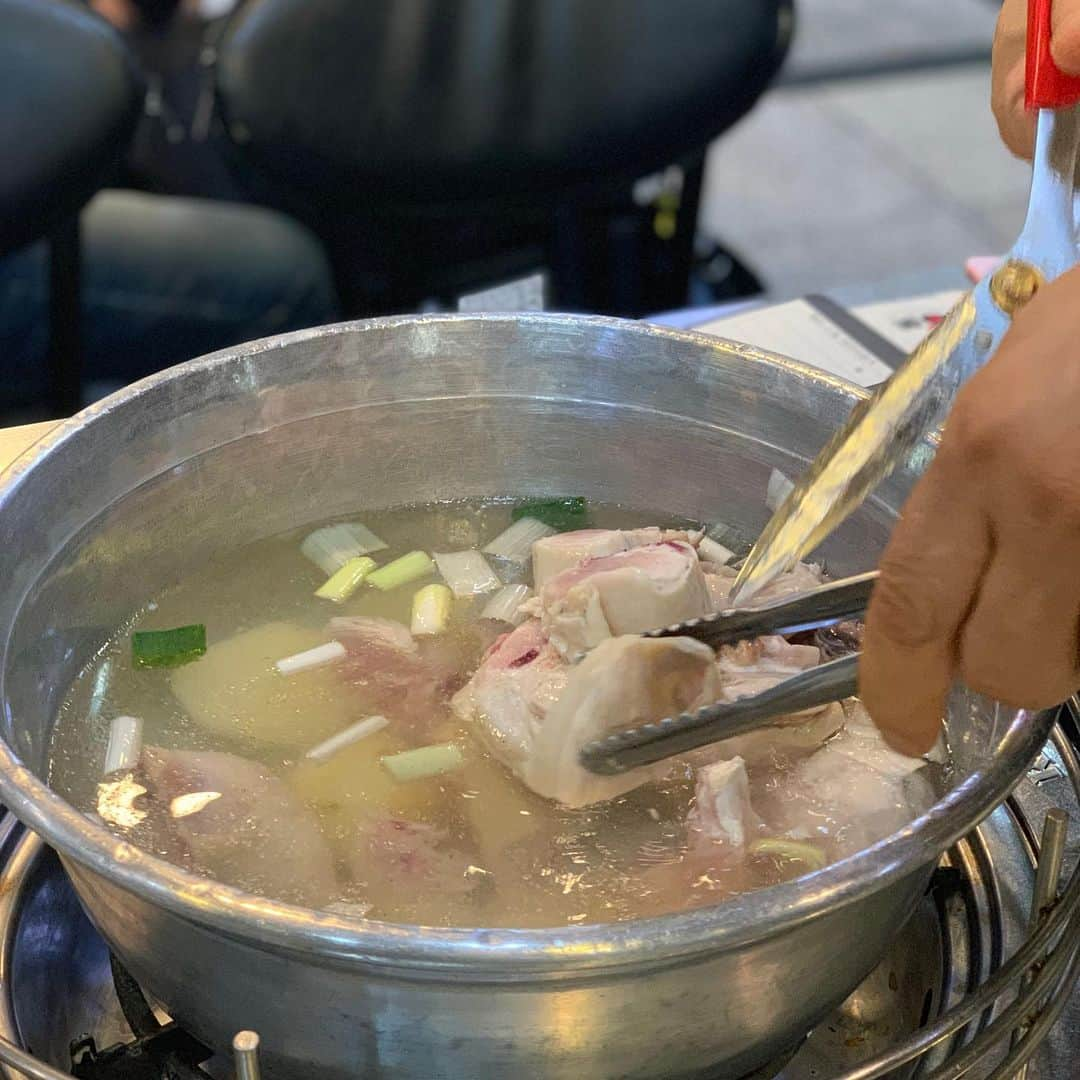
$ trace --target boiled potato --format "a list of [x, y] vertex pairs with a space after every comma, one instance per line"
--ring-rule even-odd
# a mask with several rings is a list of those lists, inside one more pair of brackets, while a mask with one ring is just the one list
[[324, 762], [302, 761], [289, 772], [288, 779], [293, 790], [307, 803], [316, 809], [333, 835], [346, 835], [351, 827], [367, 819], [387, 814], [419, 819], [441, 801], [441, 777], [432, 777], [403, 783], [395, 780], [381, 763], [380, 757], [408, 749], [407, 745], [387, 728], [340, 750]]
[[[463, 792], [462, 804], [472, 830], [473, 837], [483, 857], [491, 861], [515, 844], [533, 835], [546, 825], [553, 828], [552, 805], [529, 791], [520, 780], [499, 763], [489, 758], [474, 754], [456, 779]], [[467, 797], [475, 793], [478, 797]]]
[[363, 716], [353, 703], [348, 685], [331, 665], [283, 677], [275, 668], [275, 661], [325, 643], [324, 633], [282, 622], [272, 622], [211, 645], [202, 659], [171, 672], [171, 690], [191, 719], [211, 733], [225, 737], [298, 750], [306, 750]]

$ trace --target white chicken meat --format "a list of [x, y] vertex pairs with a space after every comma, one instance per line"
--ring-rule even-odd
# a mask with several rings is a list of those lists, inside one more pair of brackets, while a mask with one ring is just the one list
[[742, 854], [753, 833], [761, 829], [761, 821], [751, 805], [750, 786], [745, 760], [737, 756], [730, 759], [716, 761], [699, 769], [696, 776], [695, 804], [689, 819], [690, 830], [706, 841], [725, 844], [736, 854]]
[[623, 636], [603, 642], [571, 671], [563, 691], [536, 733], [531, 754], [518, 770], [526, 784], [536, 793], [575, 808], [612, 798], [665, 774], [670, 765], [664, 764], [613, 777], [595, 776], [580, 765], [577, 754], [583, 745], [611, 731], [658, 720], [698, 708], [715, 699], [719, 691], [719, 679], [711, 648], [688, 638], [649, 639], [636, 636]]
[[553, 645], [569, 658], [613, 637], [637, 633], [708, 614], [711, 602], [695, 548], [686, 541], [668, 540], [604, 556], [592, 557], [548, 580], [533, 603], [532, 611], [539, 611], [543, 628]]

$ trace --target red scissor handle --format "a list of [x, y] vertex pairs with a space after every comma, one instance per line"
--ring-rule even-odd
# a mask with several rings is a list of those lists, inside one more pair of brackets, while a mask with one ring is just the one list
[[1051, 53], [1051, 11], [1053, 0], [1028, 0], [1028, 15], [1025, 97], [1025, 104], [1028, 109], [1060, 109], [1080, 102], [1080, 78], [1064, 74], [1054, 62]]

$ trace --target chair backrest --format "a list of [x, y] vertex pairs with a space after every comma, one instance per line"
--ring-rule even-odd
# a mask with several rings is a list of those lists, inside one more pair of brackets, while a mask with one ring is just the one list
[[118, 167], [140, 113], [141, 83], [132, 55], [113, 28], [82, 6], [62, 0], [0, 0], [0, 146], [4, 158], [0, 171], [0, 255], [43, 236], [78, 211]]
[[343, 204], [375, 199], [407, 204], [541, 199], [612, 174], [641, 176], [703, 146], [745, 114], [775, 73], [788, 47], [793, 0], [251, 0], [235, 16], [221, 44], [217, 84], [229, 132], [248, 158], [291, 187]]

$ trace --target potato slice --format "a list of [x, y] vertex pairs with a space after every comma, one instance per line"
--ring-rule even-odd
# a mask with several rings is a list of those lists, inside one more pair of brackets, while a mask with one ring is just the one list
[[423, 818], [442, 798], [441, 776], [401, 783], [395, 780], [381, 763], [381, 757], [408, 749], [408, 745], [387, 728], [343, 749], [324, 762], [302, 761], [289, 772], [288, 781], [293, 790], [319, 813], [328, 831], [335, 836], [346, 836], [358, 822], [385, 814], [398, 815], [414, 819]]
[[551, 805], [533, 794], [503, 766], [489, 757], [474, 754], [457, 779], [462, 791], [462, 805], [471, 828], [473, 838], [482, 856], [493, 863], [509, 847], [537, 833], [552, 818]]
[[192, 720], [211, 733], [233, 739], [304, 751], [360, 718], [346, 682], [332, 667], [318, 668], [283, 677], [274, 667], [275, 661], [325, 643], [324, 633], [282, 622], [272, 622], [211, 645], [203, 658], [170, 673], [171, 691]]

